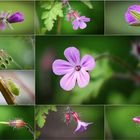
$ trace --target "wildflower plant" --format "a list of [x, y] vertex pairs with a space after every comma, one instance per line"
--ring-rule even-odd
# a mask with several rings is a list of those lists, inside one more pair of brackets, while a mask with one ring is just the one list
[[[87, 23], [90, 22], [91, 19], [87, 17], [80, 14], [80, 11], [76, 10], [78, 9], [73, 9], [72, 5], [71, 7], [71, 2], [68, 1], [70, 0], [62, 0], [59, 2], [56, 0], [55, 1], [51, 1], [41, 2], [41, 7], [43, 10], [41, 18], [43, 21], [44, 27], [42, 28], [42, 32], [45, 33], [47, 31], [51, 31], [53, 29], [55, 21], [56, 22], [58, 23], [57, 31], [59, 34], [61, 26], [60, 28], [60, 26], [61, 18], [65, 18], [68, 22], [72, 22], [71, 23], [73, 30], [81, 29], [85, 29], [87, 27]], [[80, 1], [88, 7], [88, 8], [92, 9], [92, 3], [90, 1], [86, 1], [82, 0]]]

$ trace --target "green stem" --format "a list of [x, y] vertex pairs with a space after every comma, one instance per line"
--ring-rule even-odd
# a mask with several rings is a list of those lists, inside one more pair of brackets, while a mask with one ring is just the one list
[[135, 76], [138, 75], [136, 73], [130, 65], [129, 65], [124, 61], [118, 57], [113, 55], [107, 54], [102, 54], [98, 56], [95, 58], [95, 62], [96, 61], [103, 59], [108, 59], [112, 60], [120, 65], [126, 69], [132, 74]]
[[0, 122], [0, 124], [10, 125], [9, 124], [9, 122]]

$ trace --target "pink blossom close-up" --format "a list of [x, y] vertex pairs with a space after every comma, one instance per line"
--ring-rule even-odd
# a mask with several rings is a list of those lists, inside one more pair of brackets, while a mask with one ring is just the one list
[[80, 59], [80, 53], [78, 49], [74, 47], [67, 47], [69, 48], [65, 49], [64, 54], [67, 60], [58, 59], [53, 62], [52, 67], [53, 73], [57, 75], [65, 75], [61, 78], [60, 83], [61, 88], [67, 91], [69, 91], [73, 89], [76, 84], [77, 83], [80, 88], [83, 88], [87, 86], [90, 80], [89, 71], [93, 70], [93, 69], [95, 66], [95, 59], [90, 55], [86, 55], [81, 58], [83, 59]]

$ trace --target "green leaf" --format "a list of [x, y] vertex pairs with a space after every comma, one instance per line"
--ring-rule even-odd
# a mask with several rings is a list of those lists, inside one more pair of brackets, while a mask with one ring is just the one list
[[20, 92], [20, 90], [14, 82], [10, 79], [9, 79], [6, 81], [9, 89], [14, 95], [18, 96]]
[[91, 2], [87, 0], [88, 1], [82, 0], [80, 1], [82, 2], [87, 6], [88, 6], [89, 9], [93, 9], [93, 6]]
[[50, 106], [38, 106], [36, 109], [35, 122], [36, 120], [37, 125], [41, 128], [45, 125], [46, 119], [46, 115], [50, 114], [49, 113], [49, 110], [52, 111], [56, 112], [57, 110], [56, 106], [52, 105], [48, 105]]
[[130, 12], [136, 20], [140, 21], [140, 14], [133, 10], [130, 11]]
[[51, 31], [54, 25], [55, 20], [57, 20], [58, 15], [59, 17], [63, 17], [62, 4], [63, 3], [57, 2], [54, 3], [50, 5], [47, 5], [47, 3], [45, 3], [41, 6], [46, 10], [42, 13], [42, 15], [41, 19], [44, 20], [44, 23], [46, 30], [50, 31], [50, 29]]

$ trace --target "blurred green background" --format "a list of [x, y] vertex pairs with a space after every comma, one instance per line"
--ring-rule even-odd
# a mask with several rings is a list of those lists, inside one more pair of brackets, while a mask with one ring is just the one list
[[127, 106], [124, 105], [120, 106], [110, 106], [106, 107], [106, 123], [105, 128], [106, 136], [106, 140], [117, 140], [115, 139], [122, 140], [139, 140], [140, 138], [140, 126], [136, 124], [132, 121], [132, 118], [135, 117], [140, 116], [140, 106], [133, 106], [129, 105]]
[[8, 1], [7, 2], [5, 1], [1, 1], [0, 3], [1, 9], [0, 7], [0, 12], [4, 11], [5, 12], [11, 11], [12, 13], [17, 12], [17, 11], [22, 13], [24, 16], [24, 21], [19, 23], [12, 24], [12, 25], [14, 29], [15, 30], [12, 30], [7, 27], [6, 30], [0, 30], [0, 35], [19, 34], [33, 34], [34, 32], [34, 2], [27, 2], [21, 1], [23, 2], [10, 1], [12, 2]]
[[[41, 131], [41, 134], [38, 140], [47, 139], [51, 140], [52, 139], [60, 139], [58, 140], [66, 139], [73, 140], [71, 139], [78, 140], [82, 140], [80, 139], [87, 140], [103, 140], [104, 136], [104, 108], [101, 106], [70, 106], [72, 110], [77, 112], [80, 117], [81, 121], [88, 122], [92, 122], [94, 123], [88, 126], [86, 131], [79, 133], [74, 134], [74, 130], [76, 129], [77, 125], [74, 121], [70, 121], [72, 122], [68, 125], [64, 122], [64, 116], [67, 106], [58, 106], [57, 108], [57, 112], [55, 112], [49, 111], [49, 113], [46, 118], [45, 126], [43, 128], [39, 129], [39, 128], [36, 129]], [[44, 107], [46, 106], [41, 106]]]
[[113, 2], [111, 1], [107, 1], [109, 2], [105, 2], [105, 33], [108, 34], [130, 34], [139, 35], [140, 33], [140, 27], [138, 26], [130, 26], [125, 20], [125, 13], [127, 10], [129, 6], [137, 4], [138, 5], [140, 5], [140, 2], [136, 1], [115, 1], [117, 2], [113, 1]]
[[[87, 23], [87, 28], [86, 28], [83, 30], [79, 29], [75, 31], [74, 29], [73, 31], [72, 23], [67, 21], [65, 15], [66, 17], [66, 12], [64, 9], [64, 16], [65, 17], [61, 18], [61, 30], [60, 34], [103, 34], [104, 32], [104, 2], [102, 1], [95, 1], [91, 2], [93, 6], [93, 9], [90, 9], [85, 5], [81, 2], [79, 1], [70, 1], [70, 5], [71, 5], [73, 9], [79, 12], [81, 16], [83, 15], [87, 17], [91, 18], [91, 21]], [[44, 27], [43, 20], [41, 20], [41, 16], [44, 9], [41, 8], [41, 2], [36, 2], [36, 14], [37, 12], [36, 22], [37, 34], [41, 34], [41, 28]], [[52, 31], [46, 32], [46, 34], [57, 34], [57, 20], [54, 25], [54, 27]]]
[[[21, 119], [26, 122], [30, 124], [33, 129], [34, 127], [34, 107], [32, 106], [0, 106], [0, 121], [8, 121], [16, 119]], [[9, 126], [2, 124], [0, 124], [0, 139], [22, 139], [22, 140], [24, 139], [33, 140], [33, 137], [31, 133], [26, 130], [26, 128], [21, 128], [19, 129], [13, 128]]]
[[[23, 69], [33, 69], [34, 67], [34, 38], [32, 36], [20, 37], [15, 36], [13, 37], [8, 37], [4, 36], [2, 37], [1, 35], [0, 40], [0, 50], [4, 50], [8, 55], [12, 57], [14, 61], [12, 62], [8, 61], [11, 62], [7, 65], [7, 69], [20, 69], [20, 67]], [[21, 66], [19, 67], [14, 63], [16, 63]], [[2, 59], [0, 62], [3, 62]], [[1, 66], [0, 69], [2, 69]]]
[[[53, 104], [51, 103], [60, 104], [94, 104], [92, 103], [101, 104], [136, 104], [140, 103], [140, 88], [139, 83], [130, 78], [123, 78], [126, 76], [127, 77], [128, 70], [124, 68], [115, 62], [108, 59], [104, 59], [96, 61], [96, 66], [90, 74], [91, 78], [90, 82], [87, 87], [81, 89], [76, 85], [74, 89], [68, 92], [62, 89], [59, 84], [61, 76], [55, 75], [52, 71], [52, 63], [57, 59], [62, 59], [67, 60], [64, 56], [64, 51], [67, 47], [74, 46], [80, 49], [81, 55], [82, 56], [86, 54], [90, 54], [95, 58], [101, 54], [108, 53], [114, 55], [118, 57], [129, 64], [135, 71], [140, 71], [140, 67], [138, 67], [139, 61], [131, 54], [132, 46], [131, 42], [140, 41], [140, 38], [135, 36], [131, 37], [124, 36], [118, 37], [120, 36], [98, 36], [64, 37], [59, 36], [55, 37], [47, 36], [37, 36], [36, 39], [36, 100], [38, 104]], [[114, 75], [119, 73], [123, 74], [119, 77], [114, 77]]]

